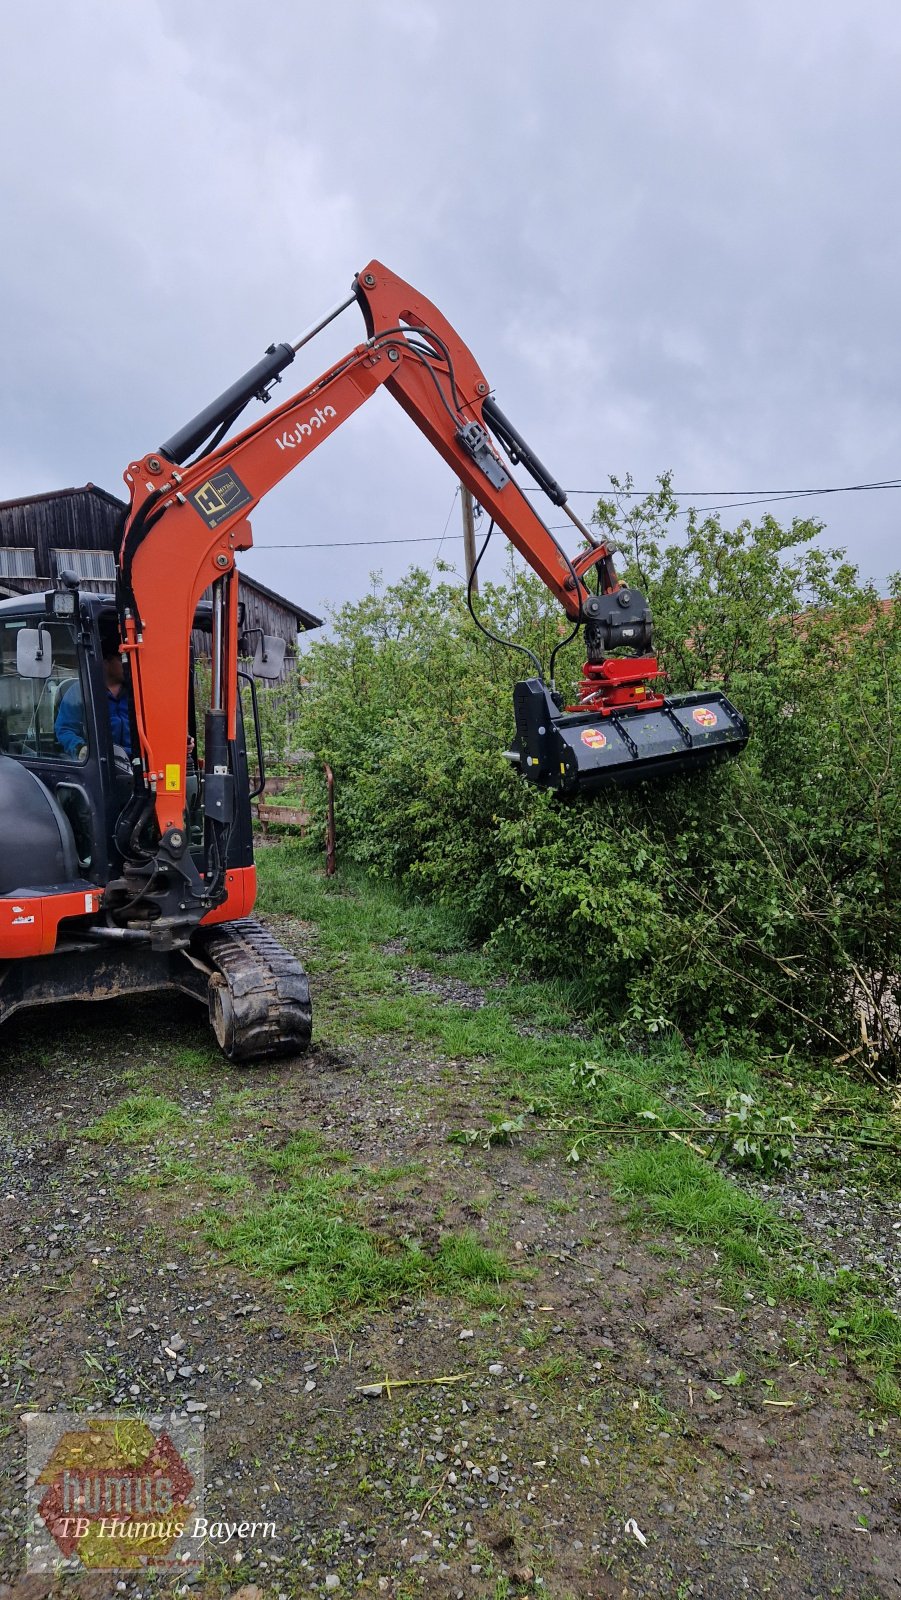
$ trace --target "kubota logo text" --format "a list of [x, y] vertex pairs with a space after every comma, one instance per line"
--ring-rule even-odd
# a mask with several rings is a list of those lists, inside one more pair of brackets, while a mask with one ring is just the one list
[[306, 422], [298, 422], [292, 430], [287, 430], [275, 440], [280, 450], [288, 449], [293, 450], [315, 431], [319, 430], [325, 426], [329, 420], [336, 417], [335, 407], [326, 404], [325, 408], [317, 408]]

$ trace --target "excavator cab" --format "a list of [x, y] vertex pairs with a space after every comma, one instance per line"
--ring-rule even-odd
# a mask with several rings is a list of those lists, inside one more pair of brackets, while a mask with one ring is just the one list
[[[0, 793], [7, 825], [0, 842], [0, 894], [27, 884], [51, 883], [68, 878], [89, 884], [105, 884], [110, 868], [110, 833], [115, 814], [132, 788], [127, 756], [117, 757], [110, 740], [108, 723], [99, 714], [107, 693], [102, 679], [99, 606], [84, 614], [73, 591], [61, 590], [59, 613], [41, 595], [12, 598], [0, 603]], [[19, 826], [28, 825], [28, 838], [24, 840]], [[115, 621], [111, 602], [105, 603]]]
[[[119, 623], [114, 597], [82, 593], [63, 586], [46, 594], [12, 597], [0, 603], [0, 805], [5, 824], [0, 836], [0, 1021], [23, 1006], [176, 988], [208, 1003], [207, 983], [196, 961], [182, 951], [156, 952], [121, 914], [115, 926], [105, 912], [123, 872], [122, 821], [134, 799], [135, 774], [123, 717], [112, 718], [105, 662], [119, 647]], [[204, 861], [203, 711], [211, 674], [202, 650], [192, 648], [188, 701], [186, 826], [190, 853], [200, 871]], [[251, 785], [240, 702], [235, 740], [230, 743], [229, 760], [237, 778], [234, 814], [227, 842], [225, 870], [237, 876], [253, 868]], [[211, 605], [201, 603], [194, 618], [196, 642], [211, 632]], [[121, 694], [127, 708], [131, 694], [127, 671]], [[124, 945], [135, 945], [125, 963], [119, 953]], [[256, 718], [255, 693], [245, 698]], [[259, 726], [254, 764], [259, 766]]]
[[[78, 879], [105, 887], [122, 867], [116, 826], [134, 790], [128, 731], [129, 685], [126, 667], [119, 720], [113, 720], [105, 664], [119, 647], [118, 619], [113, 598], [60, 590], [45, 596], [23, 596], [0, 602], [0, 774], [0, 794], [5, 784], [16, 793], [47, 794], [61, 817], [53, 826], [60, 835], [62, 855], [55, 859], [40, 852], [40, 869], [29, 860], [16, 829], [6, 829], [0, 842], [0, 895], [30, 881], [52, 881], [66, 864], [75, 863]], [[192, 648], [188, 691], [187, 792], [186, 820], [193, 852], [202, 865], [203, 835], [203, 709], [209, 681], [208, 663]], [[241, 780], [229, 851], [230, 867], [252, 862], [251, 798], [243, 724], [239, 706], [238, 735], [230, 759]], [[211, 632], [211, 606], [202, 603], [195, 616], [195, 638]], [[42, 798], [26, 809], [36, 817], [48, 810]], [[73, 609], [57, 615], [59, 600], [70, 601]], [[27, 771], [33, 783], [12, 776], [15, 771]]]

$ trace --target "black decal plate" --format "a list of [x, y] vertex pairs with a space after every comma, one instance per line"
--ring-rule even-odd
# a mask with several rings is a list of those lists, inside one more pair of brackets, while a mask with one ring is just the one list
[[253, 496], [232, 470], [225, 469], [215, 474], [200, 487], [188, 495], [188, 499], [210, 529], [214, 529], [240, 509], [252, 502]]

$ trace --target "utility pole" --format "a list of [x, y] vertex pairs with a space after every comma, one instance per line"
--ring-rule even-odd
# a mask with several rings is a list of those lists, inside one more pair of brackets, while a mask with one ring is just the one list
[[461, 497], [464, 539], [464, 547], [467, 581], [471, 581], [471, 593], [478, 595], [478, 578], [474, 572], [476, 560], [474, 507], [473, 495], [467, 487], [461, 484]]

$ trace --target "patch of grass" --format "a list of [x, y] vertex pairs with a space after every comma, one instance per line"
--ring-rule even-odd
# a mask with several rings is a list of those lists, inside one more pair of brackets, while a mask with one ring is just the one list
[[263, 1163], [285, 1186], [233, 1216], [214, 1213], [207, 1216], [208, 1237], [231, 1261], [256, 1274], [279, 1282], [294, 1308], [313, 1322], [430, 1291], [469, 1296], [491, 1291], [510, 1274], [501, 1254], [481, 1244], [472, 1233], [445, 1234], [432, 1254], [412, 1240], [386, 1237], [370, 1228], [350, 1188], [355, 1178], [345, 1151], [327, 1148], [313, 1130], [300, 1130], [280, 1150], [264, 1154]]
[[301, 1129], [277, 1150], [267, 1152], [263, 1157], [264, 1164], [271, 1170], [290, 1179], [301, 1177], [311, 1169], [329, 1166], [345, 1166], [350, 1158], [346, 1152], [338, 1148], [329, 1149], [315, 1130]]
[[405, 1183], [408, 1179], [422, 1177], [426, 1171], [425, 1165], [420, 1161], [410, 1161], [402, 1163], [365, 1169], [362, 1175], [366, 1182], [374, 1188], [388, 1187]]
[[174, 1187], [183, 1188], [188, 1186], [217, 1195], [239, 1195], [251, 1187], [251, 1178], [243, 1172], [214, 1170], [196, 1160], [176, 1156], [164, 1150], [148, 1167], [135, 1170], [122, 1179], [126, 1187], [143, 1192], [165, 1190]]
[[237, 1195], [251, 1187], [251, 1179], [244, 1174], [236, 1173], [217, 1172], [207, 1174], [204, 1179], [205, 1186], [211, 1193], [227, 1195]]
[[643, 1209], [668, 1227], [710, 1244], [733, 1265], [767, 1271], [767, 1251], [788, 1241], [789, 1231], [772, 1208], [744, 1191], [712, 1165], [680, 1143], [662, 1139], [649, 1148], [640, 1146], [627, 1147], [610, 1156], [605, 1164], [618, 1199], [641, 1197]]
[[872, 1375], [872, 1381], [877, 1397], [882, 1405], [901, 1414], [901, 1319], [889, 1310], [874, 1304], [864, 1294], [856, 1293], [843, 1307], [828, 1329], [830, 1337], [846, 1346]]
[[549, 1332], [544, 1329], [533, 1329], [528, 1327], [523, 1330], [522, 1337], [522, 1344], [528, 1350], [537, 1350], [541, 1348], [548, 1342]]
[[230, 1260], [259, 1276], [279, 1280], [294, 1308], [315, 1322], [337, 1311], [346, 1312], [365, 1306], [378, 1306], [424, 1289], [428, 1275], [428, 1259], [420, 1247], [405, 1242], [389, 1243], [343, 1213], [332, 1181], [312, 1178], [233, 1219], [211, 1217], [208, 1237]]
[[541, 1392], [546, 1394], [553, 1391], [554, 1387], [569, 1378], [576, 1376], [584, 1370], [584, 1360], [576, 1355], [559, 1354], [548, 1357], [531, 1370], [529, 1377], [536, 1388]]
[[128, 1145], [145, 1143], [168, 1131], [184, 1125], [184, 1116], [180, 1107], [171, 1100], [150, 1091], [143, 1091], [124, 1098], [97, 1120], [83, 1130], [83, 1137], [99, 1143], [121, 1142]]
[[149, 1191], [185, 1185], [197, 1181], [200, 1175], [196, 1166], [192, 1161], [166, 1154], [162, 1156], [157, 1164], [151, 1169], [138, 1170], [131, 1173], [123, 1180], [128, 1187], [141, 1191]]
[[[461, 1287], [460, 1293], [463, 1300], [475, 1309], [488, 1313], [499, 1313], [509, 1309], [511, 1297], [510, 1291], [504, 1291], [492, 1283], [471, 1281]], [[520, 1268], [516, 1276], [523, 1276]], [[510, 1275], [505, 1273], [505, 1277]]]
[[294, 1182], [290, 1190], [276, 1195], [236, 1217], [209, 1216], [207, 1237], [232, 1261], [256, 1275], [279, 1281], [293, 1308], [312, 1321], [433, 1291], [452, 1294], [507, 1277], [507, 1269], [501, 1258], [466, 1235], [444, 1236], [434, 1256], [412, 1241], [387, 1239], [366, 1226], [349, 1203], [337, 1178], [320, 1176]]
[[746, 1193], [710, 1163], [682, 1145], [668, 1141], [649, 1149], [630, 1146], [609, 1157], [606, 1163], [618, 1198], [640, 1199], [642, 1215], [648, 1213], [678, 1233], [711, 1246], [727, 1269], [725, 1288], [736, 1290], [742, 1280], [754, 1282], [771, 1303], [793, 1301], [806, 1304], [827, 1320], [829, 1337], [843, 1346], [870, 1379], [881, 1405], [901, 1412], [901, 1319], [878, 1300], [878, 1289], [860, 1275], [840, 1270], [831, 1278], [804, 1266], [792, 1271], [786, 1261], [787, 1252], [797, 1248], [801, 1236], [766, 1203]]
[[438, 1250], [437, 1263], [441, 1286], [446, 1291], [461, 1290], [472, 1285], [495, 1285], [510, 1278], [509, 1268], [499, 1252], [480, 1243], [471, 1232], [443, 1235]]
[[222, 1063], [221, 1055], [214, 1048], [183, 1047], [173, 1052], [173, 1064], [182, 1070], [193, 1073], [202, 1072], [212, 1067], [221, 1073]]
[[[258, 862], [262, 903], [267, 911], [317, 922], [318, 947], [309, 964], [313, 975], [320, 968], [326, 981], [319, 991], [320, 1017], [325, 1009], [331, 1039], [351, 1041], [377, 1033], [396, 1033], [439, 1045], [450, 1057], [493, 1057], [512, 1077], [537, 1083], [559, 1072], [561, 1060], [569, 1061], [573, 1042], [566, 1035], [537, 1037], [520, 1032], [523, 1020], [534, 1026], [536, 1017], [567, 1018], [557, 985], [528, 985], [529, 1002], [513, 1001], [506, 990], [490, 990], [497, 973], [483, 952], [470, 949], [464, 924], [436, 903], [403, 900], [394, 886], [345, 868], [339, 878], [327, 879], [316, 871], [303, 847], [294, 843], [269, 847]], [[455, 976], [462, 972], [491, 991], [488, 1003], [477, 1011], [449, 1004], [405, 988], [397, 979], [398, 971], [411, 963]], [[342, 959], [341, 994], [331, 995], [327, 980], [336, 958]], [[402, 955], [386, 954], [381, 946], [403, 938], [407, 947]]]
[[213, 1105], [209, 1125], [218, 1130], [227, 1129], [233, 1122], [249, 1115], [259, 1115], [260, 1104], [258, 1091], [251, 1089], [236, 1090], [224, 1089], [218, 1095]]
[[[821, 1063], [762, 1056], [752, 1062], [725, 1047], [715, 1056], [694, 1057], [674, 1032], [655, 1037], [652, 1048], [640, 1054], [614, 1047], [609, 1014], [587, 1006], [584, 984], [563, 978], [500, 983], [498, 957], [472, 944], [463, 921], [438, 901], [411, 900], [402, 888], [343, 863], [339, 876], [327, 880], [304, 844], [294, 842], [267, 848], [258, 864], [262, 903], [267, 910], [316, 921], [320, 948], [316, 961], [327, 974], [335, 956], [353, 956], [342, 975], [355, 993], [321, 997], [339, 1026], [358, 1036], [377, 1029], [439, 1042], [450, 1055], [485, 1056], [512, 1072], [531, 1093], [540, 1085], [560, 1096], [570, 1060], [579, 1053], [599, 1060], [609, 1078], [609, 1099], [595, 1102], [597, 1114], [636, 1113], [647, 1094], [672, 1102], [671, 1089], [723, 1109], [729, 1092], [749, 1093], [761, 1107], [798, 1118], [799, 1127], [897, 1140], [897, 1119], [879, 1086], [849, 1072], [824, 1074]], [[411, 962], [442, 975], [453, 976], [485, 988], [488, 1003], [475, 1012], [410, 991], [397, 982], [398, 971]], [[897, 1172], [897, 1150], [869, 1150], [864, 1158], [876, 1174]], [[398, 955], [384, 952], [383, 945], [402, 939], [407, 947]], [[572, 1027], [580, 1024], [579, 1045], [574, 1044]]]

